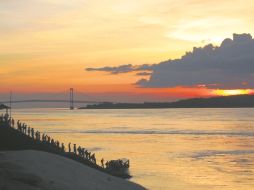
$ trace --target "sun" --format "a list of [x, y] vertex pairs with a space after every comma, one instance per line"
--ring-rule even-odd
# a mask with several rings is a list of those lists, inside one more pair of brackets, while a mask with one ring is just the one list
[[248, 89], [234, 89], [230, 90], [215, 90], [214, 93], [215, 95], [224, 96], [240, 95], [249, 94], [253, 92], [252, 90]]

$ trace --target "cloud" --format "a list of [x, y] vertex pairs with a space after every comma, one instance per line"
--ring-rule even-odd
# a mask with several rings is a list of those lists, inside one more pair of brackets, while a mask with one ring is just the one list
[[152, 72], [139, 72], [135, 75], [140, 76], [151, 76], [152, 74]]
[[187, 86], [205, 85], [209, 88], [229, 89], [236, 88], [254, 88], [254, 41], [250, 34], [234, 34], [233, 39], [225, 39], [218, 48], [210, 44], [209, 44], [202, 48], [196, 48], [194, 47], [192, 52], [187, 52], [181, 59], [171, 60], [159, 63], [153, 67], [153, 72], [149, 80], [143, 79], [137, 82], [137, 85], [144, 87], [164, 87]]
[[[125, 64], [127, 65], [122, 65], [115, 67], [110, 67], [94, 68], [86, 68], [86, 71], [101, 71], [108, 72], [112, 74], [116, 74], [125, 73], [136, 71], [150, 71], [153, 70], [153, 65], [146, 64], [138, 66], [135, 66], [131, 64]], [[144, 76], [146, 74], [143, 72], [142, 73], [138, 73]]]
[[233, 34], [233, 39], [228, 38], [223, 41], [220, 46], [217, 47], [209, 44], [201, 48], [194, 47], [192, 52], [188, 52], [179, 59], [165, 61], [158, 64], [149, 65], [147, 64], [138, 66], [128, 65], [124, 65], [117, 67], [108, 67], [93, 69], [86, 69], [89, 71], [103, 71], [110, 72], [113, 74], [125, 73], [135, 71], [141, 71], [136, 75], [143, 76], [151, 75], [150, 79], [141, 79], [135, 84], [141, 87], [164, 87], [187, 86], [205, 86], [208, 88], [215, 89], [254, 88], [254, 41], [250, 34]]

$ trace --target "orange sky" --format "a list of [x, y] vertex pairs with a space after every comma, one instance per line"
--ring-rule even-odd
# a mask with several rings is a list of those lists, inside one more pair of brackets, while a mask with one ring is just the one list
[[243, 2], [239, 0], [232, 1], [226, 0], [220, 2], [207, 0], [156, 0], [125, 1], [109, 0], [104, 2], [97, 0], [90, 1], [84, 0], [75, 0], [71, 1], [63, 0], [27, 0], [18, 2], [10, 0], [2, 0], [0, 4], [0, 34], [1, 38], [0, 55], [0, 92], [5, 92], [11, 90], [18, 92], [54, 92], [66, 90], [72, 87], [81, 92], [98, 93], [114, 93], [147, 94], [154, 95], [159, 98], [163, 96], [188, 97], [250, 93], [252, 91], [219, 91], [202, 88], [187, 88], [177, 87], [170, 89], [156, 89], [138, 88], [133, 85], [140, 78], [133, 73], [117, 75], [112, 75], [99, 72], [87, 72], [84, 68], [91, 67], [116, 66], [126, 64], [133, 64], [133, 65], [158, 63], [164, 60], [178, 58], [195, 46], [202, 46], [208, 43], [219, 44], [225, 37], [231, 37], [233, 33], [241, 33], [246, 32], [254, 34], [253, 16], [254, 4], [253, 0], [247, 0]]

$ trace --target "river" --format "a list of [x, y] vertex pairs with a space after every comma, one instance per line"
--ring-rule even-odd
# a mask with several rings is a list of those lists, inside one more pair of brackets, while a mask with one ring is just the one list
[[196, 190], [200, 189], [204, 190], [208, 189], [221, 190], [252, 190], [254, 186], [254, 109], [250, 108], [246, 109], [156, 109], [134, 110], [74, 110], [51, 108], [14, 109], [13, 114], [14, 118], [25, 122], [30, 126], [40, 131], [48, 134], [54, 138], [64, 142], [66, 146], [70, 142], [75, 143], [84, 147], [95, 153], [98, 161], [102, 158], [106, 160], [121, 158], [126, 158], [130, 159], [130, 171], [133, 176], [130, 180], [140, 184], [149, 189], [156, 190], [180, 190], [189, 189]]

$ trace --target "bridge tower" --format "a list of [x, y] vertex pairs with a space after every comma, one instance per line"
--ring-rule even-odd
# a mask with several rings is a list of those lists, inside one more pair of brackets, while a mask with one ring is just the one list
[[73, 110], [74, 108], [74, 95], [73, 88], [70, 88], [70, 110]]

